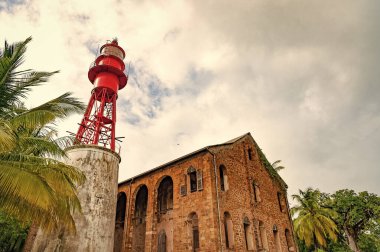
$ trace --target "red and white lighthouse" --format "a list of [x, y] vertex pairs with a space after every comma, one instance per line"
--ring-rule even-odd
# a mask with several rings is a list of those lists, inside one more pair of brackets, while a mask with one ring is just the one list
[[86, 177], [85, 183], [77, 188], [77, 195], [81, 205], [82, 213], [74, 212], [73, 216], [77, 232], [73, 234], [62, 232], [47, 234], [42, 232], [38, 232], [32, 251], [61, 251], [65, 252], [80, 251], [87, 251], [92, 252], [99, 251], [110, 252], [114, 251], [115, 213], [118, 190], [118, 172], [121, 159], [115, 148], [116, 101], [118, 91], [126, 86], [128, 78], [124, 72], [125, 68], [124, 62], [125, 52], [118, 44], [117, 39], [103, 45], [100, 49], [100, 54], [90, 68], [88, 74], [88, 78], [94, 86], [89, 103], [82, 120], [73, 145], [65, 149], [67, 156], [65, 163], [76, 167], [83, 172]]
[[75, 144], [85, 144], [98, 145], [115, 151], [115, 135], [116, 113], [116, 103], [118, 91], [126, 86], [129, 77], [124, 73], [125, 67], [123, 60], [125, 57], [125, 52], [118, 44], [117, 40], [115, 38], [113, 41], [105, 44], [100, 48], [100, 54], [90, 68], [88, 72], [88, 77], [92, 84], [94, 85], [88, 105], [76, 136]]

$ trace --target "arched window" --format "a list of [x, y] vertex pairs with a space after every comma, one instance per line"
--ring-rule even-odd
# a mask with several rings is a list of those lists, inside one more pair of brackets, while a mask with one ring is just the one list
[[124, 225], [125, 221], [126, 205], [126, 195], [124, 192], [120, 192], [118, 195], [116, 213], [115, 225], [114, 244], [114, 252], [117, 252], [122, 251], [123, 247], [123, 241]]
[[280, 237], [277, 225], [274, 225], [273, 228], [273, 232], [275, 244], [275, 251], [278, 252], [282, 252], [281, 245]]
[[198, 218], [197, 214], [194, 212], [190, 214], [188, 218], [188, 222], [192, 240], [192, 245], [193, 251], [199, 251], [200, 246], [199, 239], [199, 233]]
[[289, 229], [285, 229], [285, 236], [287, 244], [288, 250], [290, 252], [296, 251], [295, 250], [292, 237], [290, 233]]
[[138, 190], [135, 201], [134, 215], [132, 220], [133, 225], [132, 244], [132, 251], [144, 251], [145, 249], [145, 244], [146, 224], [147, 206], [148, 194], [148, 190], [146, 186], [142, 185]]
[[245, 237], [246, 247], [247, 250], [252, 250], [254, 249], [253, 236], [252, 234], [250, 222], [248, 218], [246, 217], [244, 217], [243, 222], [244, 233]]
[[166, 252], [166, 235], [165, 230], [161, 230], [158, 236], [158, 252]]
[[146, 216], [147, 207], [148, 191], [146, 186], [144, 185], [142, 186], [141, 186], [137, 194], [135, 204], [134, 218], [137, 219], [137, 222], [142, 223]]
[[224, 215], [224, 219], [225, 237], [226, 247], [229, 248], [233, 248], [234, 246], [234, 240], [233, 225], [231, 217], [229, 213], [227, 212], [225, 212]]
[[157, 200], [158, 206], [158, 212], [160, 213], [164, 213], [168, 210], [174, 209], [173, 208], [173, 182], [171, 178], [172, 177], [166, 176], [161, 182], [158, 189], [158, 196]]
[[228, 179], [226, 171], [226, 167], [224, 165], [220, 165], [219, 168], [219, 179], [222, 192], [223, 191], [227, 191], [228, 189]]
[[124, 192], [120, 192], [118, 195], [116, 213], [116, 220], [115, 218], [116, 225], [124, 224], [125, 219], [126, 207], [126, 195]]
[[269, 249], [267, 237], [266, 232], [265, 226], [263, 222], [261, 221], [259, 221], [259, 241], [257, 245], [258, 245], [258, 249], [263, 249], [267, 250]]

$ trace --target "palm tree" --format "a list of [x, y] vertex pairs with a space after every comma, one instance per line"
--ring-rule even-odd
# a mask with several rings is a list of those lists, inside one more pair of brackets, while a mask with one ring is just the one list
[[294, 219], [294, 226], [296, 235], [299, 239], [304, 241], [307, 247], [311, 247], [313, 245], [316, 252], [320, 247], [325, 247], [327, 243], [325, 239], [329, 238], [336, 242], [338, 230], [336, 225], [332, 218], [337, 214], [334, 211], [328, 208], [321, 206], [321, 192], [317, 189], [307, 188], [306, 191], [299, 190], [299, 195], [292, 195], [292, 198], [297, 201], [298, 204], [291, 209], [291, 213]]
[[46, 231], [52, 231], [59, 227], [69, 231], [75, 231], [75, 224], [72, 216], [73, 212], [80, 212], [80, 204], [77, 197], [76, 186], [83, 183], [85, 179], [84, 174], [75, 168], [60, 161], [65, 156], [64, 147], [64, 139], [56, 139], [57, 131], [54, 126], [57, 121], [84, 109], [84, 105], [72, 97], [70, 93], [66, 93], [37, 107], [30, 109], [26, 108], [22, 101], [31, 90], [32, 86], [37, 86], [47, 81], [49, 77], [58, 72], [39, 72], [31, 70], [17, 70], [23, 62], [26, 46], [31, 40], [30, 36], [25, 41], [9, 45], [6, 41], [4, 47], [0, 52], [0, 210], [12, 216], [25, 223], [33, 221]]
[[277, 172], [285, 168], [284, 166], [278, 164], [282, 161], [280, 160], [278, 160], [276, 161], [271, 164], [272, 166]]

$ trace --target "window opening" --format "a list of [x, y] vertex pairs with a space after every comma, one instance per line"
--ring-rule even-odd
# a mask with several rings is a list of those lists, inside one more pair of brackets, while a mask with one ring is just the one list
[[248, 156], [249, 160], [252, 160], [253, 152], [252, 154], [252, 150], [250, 147], [248, 150]]
[[194, 192], [197, 191], [197, 173], [194, 167], [190, 167], [187, 172], [189, 176], [190, 182], [190, 192]]
[[173, 209], [173, 182], [171, 178], [172, 177], [166, 176], [161, 182], [158, 189], [158, 200], [157, 198], [158, 206], [158, 211], [161, 212], [165, 212], [169, 210]]
[[221, 191], [227, 191], [229, 187], [228, 186], [228, 179], [227, 175], [226, 168], [224, 165], [220, 165], [219, 168], [219, 178], [221, 187]]
[[224, 226], [225, 228], [225, 237], [226, 247], [229, 248], [230, 248], [229, 244], [228, 231], [228, 227], [226, 219], [225, 220]]
[[166, 235], [165, 230], [161, 230], [158, 236], [158, 252], [166, 252]]
[[264, 224], [262, 221], [259, 221], [259, 239], [260, 243], [259, 245], [259, 249], [263, 249], [267, 250], [269, 249], [268, 242], [267, 238], [266, 231]]
[[199, 232], [198, 227], [193, 227], [193, 247], [194, 249], [198, 249], [199, 247]]
[[198, 191], [203, 190], [203, 179], [202, 170], [200, 169], [198, 169], [196, 174], [197, 176], [197, 189]]
[[255, 181], [254, 181], [252, 185], [253, 187], [253, 198], [255, 203], [261, 202], [260, 191], [259, 187]]
[[234, 244], [233, 226], [232, 220], [230, 214], [227, 212], [224, 213], [224, 217], [225, 235], [226, 247], [229, 248], [233, 248]]
[[120, 192], [119, 195], [117, 202], [116, 219], [116, 224], [124, 224], [125, 219], [126, 205], [126, 195], [124, 192]]
[[146, 186], [142, 185], [138, 190], [134, 206], [135, 206], [133, 219], [132, 220], [133, 229], [132, 236], [132, 251], [144, 251], [145, 249], [146, 222], [147, 208], [148, 194], [148, 190]]
[[190, 226], [192, 237], [192, 243], [193, 251], [199, 251], [200, 246], [199, 239], [199, 232], [198, 221], [198, 217], [196, 213], [194, 212], [189, 215], [188, 222]]
[[124, 192], [120, 192], [118, 195], [116, 211], [115, 225], [114, 240], [114, 251], [117, 252], [122, 251], [123, 245], [123, 240], [124, 226], [125, 220], [126, 206], [127, 198], [126, 200], [126, 195]]
[[280, 211], [283, 212], [282, 201], [282, 194], [279, 192], [277, 192], [277, 197]]
[[249, 250], [253, 250], [253, 246], [254, 247], [252, 234], [250, 228], [250, 222], [248, 218], [246, 216], [243, 221], [244, 233], [246, 244], [246, 249]]
[[244, 226], [244, 230], [246, 245], [246, 249], [248, 250], [249, 249], [248, 246], [248, 238], [247, 234], [249, 226], [250, 225], [245, 223], [243, 224]]
[[289, 229], [285, 229], [285, 236], [288, 249], [288, 251], [292, 252], [295, 251], [295, 250], [291, 236]]
[[183, 174], [183, 182], [184, 182], [180, 187], [180, 195], [183, 196], [187, 195], [187, 175], [185, 174]]
[[136, 197], [134, 216], [138, 221], [140, 223], [141, 223], [145, 220], [147, 208], [147, 203], [148, 193], [147, 188], [144, 184], [139, 190]]
[[225, 191], [224, 180], [224, 166], [220, 166], [219, 168], [220, 178], [220, 182], [221, 190], [224, 191]]
[[190, 188], [191, 192], [193, 192], [197, 191], [197, 185], [196, 172], [193, 172], [189, 174], [190, 178]]
[[276, 225], [274, 225], [273, 228], [273, 232], [275, 244], [275, 251], [278, 252], [282, 252], [281, 247], [281, 243], [279, 234], [278, 229]]

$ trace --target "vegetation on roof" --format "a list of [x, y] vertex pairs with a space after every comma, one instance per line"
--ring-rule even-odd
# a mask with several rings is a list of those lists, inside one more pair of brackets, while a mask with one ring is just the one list
[[277, 172], [273, 167], [266, 157], [262, 150], [258, 145], [254, 139], [252, 137], [255, 146], [257, 150], [259, 157], [260, 160], [263, 165], [268, 171], [271, 177], [277, 180], [283, 189], [285, 190], [289, 187], [287, 185]]

